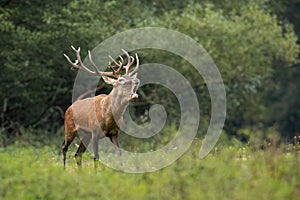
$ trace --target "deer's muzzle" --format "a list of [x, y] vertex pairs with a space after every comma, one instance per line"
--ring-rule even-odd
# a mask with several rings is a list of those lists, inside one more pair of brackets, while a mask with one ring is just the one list
[[133, 93], [131, 96], [132, 99], [138, 98], [138, 94], [137, 93]]

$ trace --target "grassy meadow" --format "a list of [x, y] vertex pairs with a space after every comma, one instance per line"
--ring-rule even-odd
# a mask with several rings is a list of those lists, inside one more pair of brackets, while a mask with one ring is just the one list
[[218, 145], [211, 154], [202, 160], [198, 158], [198, 152], [201, 145], [200, 140], [195, 140], [191, 147], [181, 158], [171, 165], [159, 171], [141, 174], [132, 174], [120, 172], [101, 165], [98, 169], [94, 170], [92, 155], [87, 153], [83, 156], [83, 169], [77, 169], [73, 156], [75, 148], [70, 149], [66, 171], [62, 168], [60, 150], [57, 146], [31, 147], [18, 144], [0, 149], [0, 199], [85, 199], [179, 199], [257, 199], [297, 199], [300, 195], [300, 154], [292, 146], [287, 152], [286, 148], [275, 148], [271, 147], [263, 150], [254, 149], [247, 145]]

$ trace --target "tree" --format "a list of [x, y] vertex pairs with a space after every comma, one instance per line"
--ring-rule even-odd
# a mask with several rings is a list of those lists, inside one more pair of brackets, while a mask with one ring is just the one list
[[[166, 13], [162, 19], [155, 19], [153, 24], [171, 28], [187, 34], [203, 45], [213, 58], [220, 70], [226, 87], [227, 95], [228, 110], [226, 126], [228, 132], [233, 132], [245, 125], [254, 125], [258, 123], [264, 123], [265, 111], [268, 105], [264, 105], [262, 98], [266, 89], [273, 88], [268, 83], [274, 72], [274, 68], [284, 68], [297, 62], [297, 56], [299, 52], [299, 48], [297, 44], [297, 38], [290, 24], [283, 24], [273, 15], [267, 11], [252, 3], [244, 6], [238, 9], [233, 8], [231, 13], [228, 9], [226, 13], [212, 4], [203, 5], [194, 3], [189, 4], [180, 14], [176, 11]], [[186, 72], [194, 86], [199, 96], [199, 102], [202, 102], [201, 108], [208, 114], [210, 109], [206, 101], [200, 101], [208, 99], [204, 84], [198, 84], [202, 81], [200, 76], [193, 76], [193, 73]], [[181, 63], [175, 61], [170, 64], [180, 70], [183, 68]]]
[[[265, 94], [265, 102], [269, 105], [266, 114], [267, 121], [268, 125], [276, 126], [283, 136], [290, 138], [293, 136], [300, 134], [300, 125], [298, 122], [300, 119], [300, 107], [299, 103], [300, 93], [298, 88], [300, 87], [300, 81], [299, 77], [300, 71], [299, 62], [289, 67], [279, 67], [279, 65], [274, 68], [274, 73], [269, 82], [272, 86], [273, 84], [272, 90], [267, 90]], [[274, 13], [276, 13], [279, 19], [284, 22], [292, 24], [299, 39], [300, 33], [299, 18], [300, 4], [300, 0], [290, 0], [288, 1], [283, 1], [273, 2]], [[298, 57], [299, 60], [299, 54]]]

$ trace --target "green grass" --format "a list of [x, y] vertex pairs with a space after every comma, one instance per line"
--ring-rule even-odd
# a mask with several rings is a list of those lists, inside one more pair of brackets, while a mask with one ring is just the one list
[[39, 148], [11, 146], [0, 150], [0, 199], [86, 199], [179, 199], [281, 199], [297, 199], [300, 195], [300, 156], [298, 151], [286, 153], [279, 149], [270, 148], [263, 151], [259, 150], [254, 151], [247, 147], [221, 147], [201, 161], [198, 157], [200, 141], [194, 143], [184, 156], [170, 166], [156, 172], [140, 174], [131, 174], [119, 172], [104, 166], [94, 169], [91, 155], [85, 154], [83, 161], [83, 168], [79, 171], [75, 164], [75, 160], [70, 158], [75, 152], [69, 153], [67, 169], [63, 170], [58, 148], [48, 146]]

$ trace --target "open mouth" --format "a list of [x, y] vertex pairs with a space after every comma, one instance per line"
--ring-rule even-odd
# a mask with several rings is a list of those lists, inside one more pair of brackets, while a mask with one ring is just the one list
[[131, 93], [131, 99], [139, 98], [138, 97], [137, 91], [138, 87], [138, 85], [140, 84], [136, 84]]
[[138, 98], [138, 94], [137, 93], [133, 93], [131, 96], [132, 99]]
[[138, 93], [137, 95], [136, 90], [133, 90], [131, 94], [131, 98], [133, 99], [138, 98]]
[[131, 94], [131, 99], [139, 98], [138, 97], [138, 95], [136, 89], [138, 88], [134, 88]]

